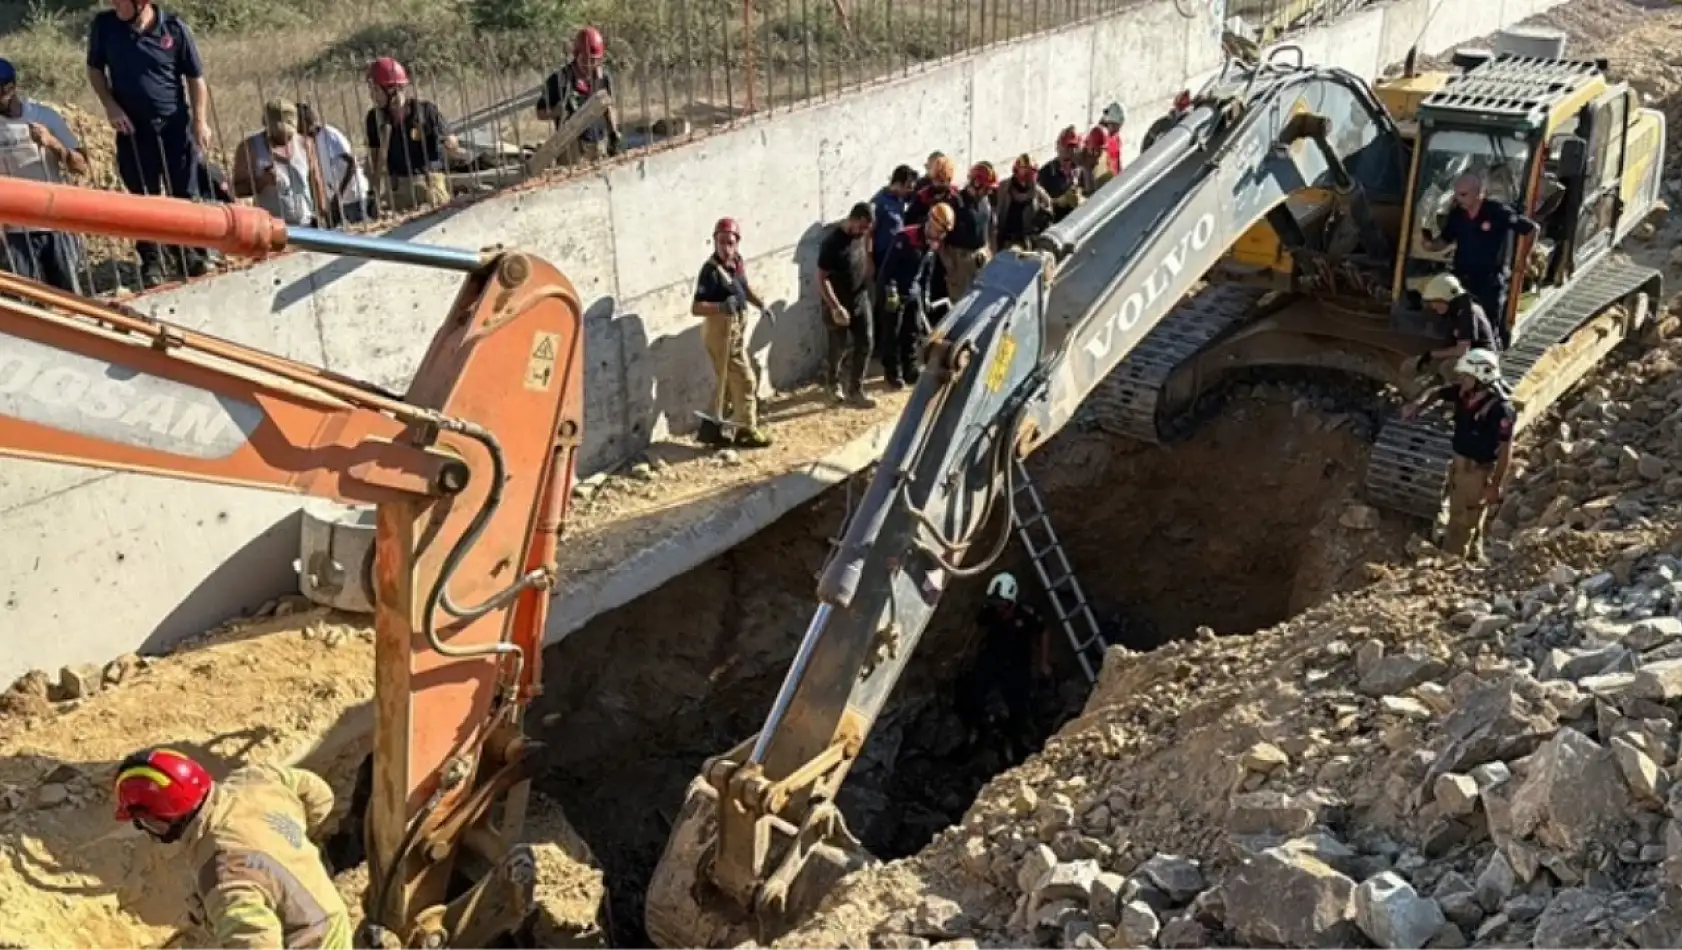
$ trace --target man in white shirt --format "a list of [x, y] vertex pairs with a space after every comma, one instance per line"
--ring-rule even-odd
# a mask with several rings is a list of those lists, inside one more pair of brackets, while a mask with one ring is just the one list
[[323, 204], [328, 225], [332, 227], [361, 223], [372, 218], [368, 206], [369, 186], [348, 138], [342, 131], [321, 121], [309, 103], [298, 103], [299, 132], [313, 140], [323, 181]]
[[[77, 138], [62, 115], [52, 108], [23, 96], [18, 87], [16, 70], [10, 62], [0, 58], [0, 148], [5, 154], [0, 160], [0, 174], [53, 183], [63, 182], [65, 172], [78, 176], [85, 174], [89, 166]], [[48, 230], [9, 228], [5, 228], [4, 254], [0, 254], [0, 268], [73, 293], [83, 293], [80, 269], [83, 248], [77, 236]]]

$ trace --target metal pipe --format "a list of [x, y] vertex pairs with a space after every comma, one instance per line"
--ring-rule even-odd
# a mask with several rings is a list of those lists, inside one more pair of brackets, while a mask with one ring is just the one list
[[832, 604], [824, 603], [819, 606], [811, 621], [775, 699], [764, 725], [758, 734], [748, 760], [749, 764], [762, 764], [772, 740], [778, 731], [813, 655], [817, 644], [833, 610]]
[[286, 229], [286, 245], [317, 252], [467, 272], [478, 271], [487, 260], [487, 255], [475, 251], [407, 242], [394, 239], [318, 229], [298, 227]]

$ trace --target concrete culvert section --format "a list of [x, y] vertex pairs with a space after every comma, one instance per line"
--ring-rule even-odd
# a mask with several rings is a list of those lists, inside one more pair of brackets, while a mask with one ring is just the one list
[[[1302, 605], [1363, 581], [1362, 564], [1400, 549], [1404, 529], [1353, 501], [1364, 463], [1366, 417], [1342, 389], [1265, 386], [1245, 389], [1185, 444], [1164, 450], [1071, 428], [1029, 462], [1080, 578], [1104, 621], [1138, 649], [1194, 635], [1200, 626], [1240, 633], [1277, 622]], [[599, 617], [548, 652], [539, 718], [553, 758], [540, 788], [557, 799], [606, 872], [614, 939], [621, 946], [647, 946], [641, 900], [685, 787], [707, 757], [726, 750], [759, 728], [813, 609], [813, 582], [846, 511], [846, 491], [836, 488], [735, 549], [620, 609]], [[841, 795], [850, 825], [876, 856], [893, 859], [913, 853], [961, 816], [985, 782], [1033, 750], [970, 742], [955, 708], [957, 682], [980, 646], [976, 620], [988, 575], [953, 584]], [[1088, 689], [1060, 627], [1051, 622], [1055, 676], [1043, 685], [1036, 710], [1034, 747], [1081, 707]], [[997, 568], [1017, 573], [1025, 594], [1052, 620], [1031, 567], [1015, 543]]]

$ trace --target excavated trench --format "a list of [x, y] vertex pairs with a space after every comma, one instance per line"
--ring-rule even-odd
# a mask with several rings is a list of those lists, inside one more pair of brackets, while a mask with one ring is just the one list
[[[1294, 386], [1245, 388], [1183, 445], [1161, 449], [1071, 427], [1029, 463], [1083, 584], [1112, 637], [1135, 649], [1148, 649], [1206, 626], [1223, 633], [1247, 632], [1271, 625], [1338, 590], [1358, 584], [1361, 565], [1400, 549], [1406, 529], [1383, 518], [1364, 530], [1340, 528], [1364, 470], [1368, 423], [1358, 387], [1321, 386], [1313, 396]], [[541, 713], [553, 757], [541, 789], [558, 800], [603, 867], [611, 898], [612, 939], [617, 946], [649, 946], [642, 924], [642, 898], [686, 786], [702, 763], [758, 729], [812, 612], [814, 579], [845, 510], [844, 492], [838, 489], [793, 512], [748, 542], [589, 624], [548, 653]], [[962, 815], [984, 783], [1033, 750], [970, 745], [954, 710], [954, 682], [979, 645], [973, 620], [985, 590], [986, 576], [953, 585], [846, 785], [841, 802], [853, 831], [882, 859], [911, 855]], [[1059, 628], [1053, 628], [1057, 673], [1038, 695], [1035, 747], [1081, 706], [1089, 689]], [[999, 567], [1017, 572], [1026, 595], [1040, 597], [1030, 566], [1014, 543]]]

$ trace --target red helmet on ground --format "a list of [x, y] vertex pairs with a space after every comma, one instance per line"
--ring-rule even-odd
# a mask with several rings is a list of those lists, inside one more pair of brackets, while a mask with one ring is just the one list
[[600, 31], [593, 27], [585, 27], [576, 34], [574, 44], [574, 54], [586, 53], [593, 57], [602, 57], [605, 53], [605, 43]]
[[991, 162], [979, 162], [970, 168], [969, 177], [969, 184], [973, 187], [979, 189], [991, 189], [996, 187], [998, 183], [998, 175]]
[[114, 785], [115, 818], [119, 821], [153, 819], [165, 823], [174, 823], [193, 815], [203, 803], [214, 783], [208, 772], [194, 760], [181, 753], [169, 749], [155, 748], [135, 753], [120, 763]]
[[1109, 137], [1108, 131], [1100, 125], [1090, 130], [1085, 139], [1084, 145], [1087, 149], [1095, 151], [1102, 151], [1107, 148]]
[[372, 84], [384, 88], [407, 85], [409, 81], [406, 71], [402, 64], [390, 57], [380, 57], [368, 64], [367, 77]]
[[740, 240], [741, 236], [741, 231], [738, 223], [734, 218], [726, 217], [718, 220], [713, 230], [714, 238], [721, 234], [728, 234]]
[[1080, 134], [1074, 126], [1069, 126], [1063, 130], [1059, 137], [1057, 144], [1059, 148], [1079, 148], [1082, 141]]

